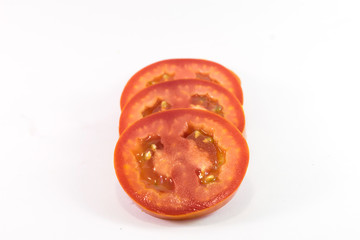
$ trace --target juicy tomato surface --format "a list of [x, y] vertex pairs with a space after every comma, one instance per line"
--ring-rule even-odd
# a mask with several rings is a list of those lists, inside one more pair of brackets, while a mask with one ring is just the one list
[[176, 80], [157, 84], [144, 89], [137, 93], [125, 106], [120, 117], [120, 123], [119, 132], [122, 133], [124, 129], [136, 121], [154, 113], [171, 109], [186, 108], [194, 108], [207, 110], [215, 113], [225, 118], [231, 122], [243, 133], [245, 122], [244, 112], [241, 104], [236, 97], [223, 87], [217, 84], [208, 81], [193, 79], [195, 80]]
[[121, 97], [121, 109], [123, 109], [127, 102], [138, 92], [147, 87], [161, 82], [182, 79], [200, 79], [205, 80], [219, 84], [223, 86], [235, 95], [242, 104], [243, 102], [243, 97], [240, 79], [232, 71], [217, 63], [208, 60], [192, 59], [168, 59], [170, 60], [165, 60], [154, 63], [140, 70], [130, 79], [125, 87]]
[[157, 217], [169, 219], [180, 219], [196, 217], [209, 213], [221, 207], [230, 200], [242, 181], [247, 169], [249, 158], [249, 152], [247, 144], [239, 130], [232, 124], [223, 118], [211, 112], [195, 109], [176, 109], [153, 114], [136, 122], [124, 131], [120, 137], [116, 146], [114, 156], [114, 164], [117, 177], [124, 190], [146, 212]]

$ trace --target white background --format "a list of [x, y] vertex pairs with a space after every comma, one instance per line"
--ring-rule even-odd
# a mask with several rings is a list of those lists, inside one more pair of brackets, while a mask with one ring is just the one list
[[[155, 1], [32, 1], [0, 0], [0, 239], [189, 239], [350, 239], [360, 239], [360, 153], [359, 75], [360, 57], [360, 22], [358, 1], [285, 0], [265, 1]], [[227, 205], [213, 214], [198, 220], [178, 222], [161, 220], [142, 213], [125, 194], [116, 179], [113, 167], [113, 151], [118, 137], [119, 101], [122, 90], [127, 80], [139, 69], [158, 60], [182, 57], [202, 58], [216, 61], [235, 71], [242, 78], [247, 137], [251, 153], [248, 172], [235, 198]]]

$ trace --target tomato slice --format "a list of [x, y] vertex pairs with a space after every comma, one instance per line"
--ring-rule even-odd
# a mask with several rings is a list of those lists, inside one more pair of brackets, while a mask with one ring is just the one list
[[136, 121], [153, 113], [171, 109], [184, 108], [196, 108], [211, 111], [225, 118], [231, 122], [243, 133], [245, 122], [244, 112], [241, 104], [238, 99], [225, 88], [217, 84], [208, 81], [193, 79], [195, 80], [177, 80], [160, 83], [146, 88], [137, 93], [126, 105], [120, 117], [120, 123], [119, 132], [122, 133], [124, 129]]
[[170, 60], [165, 60], [154, 63], [138, 71], [128, 82], [124, 89], [121, 99], [121, 109], [123, 109], [127, 102], [138, 92], [147, 87], [161, 82], [182, 79], [198, 79], [207, 80], [222, 85], [236, 96], [242, 104], [243, 102], [243, 96], [239, 78], [231, 71], [223, 66], [217, 63], [205, 60], [195, 59], [168, 59]]
[[115, 149], [114, 158], [115, 170], [119, 181], [126, 193], [141, 207], [148, 213], [157, 217], [171, 219], [179, 219], [197, 217], [211, 212], [226, 204], [236, 191], [243, 179], [247, 169], [249, 158], [249, 152], [247, 144], [239, 130], [232, 124], [223, 118], [211, 112], [195, 109], [176, 109], [153, 114], [136, 122], [125, 130], [119, 139]]

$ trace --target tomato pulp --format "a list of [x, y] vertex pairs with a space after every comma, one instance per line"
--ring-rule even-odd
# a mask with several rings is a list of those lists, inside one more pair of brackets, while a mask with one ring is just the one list
[[128, 101], [138, 92], [147, 87], [161, 82], [184, 79], [200, 79], [205, 80], [222, 85], [238, 98], [241, 103], [243, 103], [243, 97], [240, 80], [232, 71], [217, 63], [211, 61], [196, 59], [168, 59], [170, 60], [165, 60], [154, 63], [140, 70], [130, 79], [125, 87], [121, 97], [121, 108], [122, 110]]
[[176, 109], [152, 114], [137, 121], [125, 130], [119, 139], [115, 149], [114, 158], [114, 164], [117, 177], [123, 188], [132, 199], [149, 214], [162, 218], [171, 219], [179, 219], [197, 217], [212, 212], [225, 204], [230, 200], [242, 181], [247, 169], [249, 158], [249, 152], [247, 144], [241, 133], [235, 126], [216, 114], [207, 111], [195, 109]]
[[217, 84], [208, 81], [193, 79], [195, 80], [176, 80], [167, 82], [163, 82], [146, 88], [137, 93], [125, 106], [120, 117], [120, 125], [119, 129], [120, 135], [124, 130], [124, 129], [136, 121], [153, 113], [171, 109], [184, 108], [193, 108], [204, 109], [215, 113], [225, 118], [231, 122], [242, 132], [244, 129], [245, 121], [244, 112], [241, 104], [238, 99], [225, 88]]

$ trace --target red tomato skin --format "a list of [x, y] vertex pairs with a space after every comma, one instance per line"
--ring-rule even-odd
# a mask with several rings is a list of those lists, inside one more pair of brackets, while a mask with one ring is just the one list
[[[226, 88], [234, 94], [239, 100], [243, 105], [243, 95], [240, 78], [233, 72], [220, 64], [212, 61], [200, 59], [194, 59], [186, 58], [182, 59], [171, 59], [159, 61], [149, 65], [140, 70], [132, 76], [126, 85], [123, 91], [121, 98], [120, 104], [122, 110], [128, 101], [138, 92], [145, 87], [145, 83], [140, 83], [139, 79], [148, 73], [154, 70], [154, 69], [164, 67], [166, 72], [166, 65], [175, 66], [179, 66], [179, 68], [186, 68], [186, 66], [191, 66], [191, 64], [197, 65], [205, 67], [209, 69], [215, 69], [222, 74], [228, 81], [224, 82], [219, 81], [219, 84]], [[185, 77], [180, 74], [179, 78], [175, 75], [175, 80], [192, 78], [196, 78], [194, 71], [191, 76], [188, 69]], [[156, 77], [157, 75], [151, 76]]]
[[[148, 99], [153, 102], [158, 98], [166, 100], [173, 105], [171, 109], [180, 108], [192, 108], [190, 105], [190, 95], [199, 93], [203, 95], [207, 94], [218, 100], [220, 105], [221, 103], [224, 108], [224, 118], [228, 120], [232, 123], [242, 132], [244, 131], [245, 121], [244, 111], [242, 105], [234, 95], [222, 86], [208, 81], [196, 79], [190, 79], [186, 80], [176, 80], [160, 83], [146, 88], [137, 93], [125, 106], [120, 117], [119, 126], [119, 132], [120, 134], [130, 125], [136, 120], [141, 118], [140, 110], [138, 105], [141, 105], [143, 99]], [[144, 103], [143, 107], [149, 105], [148, 103]], [[152, 94], [156, 94], [156, 96], [152, 97]], [[227, 110], [230, 106], [232, 110]], [[137, 112], [134, 112], [134, 108]]]
[[197, 218], [200, 218], [212, 213], [224, 206], [233, 198], [236, 192], [233, 192], [232, 194], [222, 201], [213, 206], [213, 207], [205, 209], [195, 212], [191, 212], [186, 214], [174, 215], [169, 215], [155, 212], [145, 208], [139, 204], [133, 199], [132, 199], [141, 210], [150, 215], [159, 218], [169, 220], [185, 220]]
[[[117, 177], [124, 190], [134, 201], [140, 207], [149, 214], [159, 218], [179, 220], [193, 218], [203, 216], [216, 210], [225, 205], [233, 196], [240, 185], [245, 175], [248, 166], [249, 158], [249, 151], [247, 143], [238, 130], [230, 123], [221, 117], [215, 114], [206, 111], [193, 109], [176, 109], [158, 113], [149, 116], [138, 121], [124, 131], [116, 146], [114, 156], [114, 165]], [[234, 135], [234, 141], [239, 144], [228, 149], [228, 151], [235, 151], [234, 148], [238, 148], [241, 149], [238, 161], [236, 156], [232, 155], [226, 157], [233, 164], [237, 167], [234, 171], [235, 176], [234, 183], [229, 186], [225, 186], [227, 190], [214, 199], [208, 202], [206, 207], [197, 208], [195, 205], [181, 210], [172, 210], [171, 206], [167, 208], [167, 210], [157, 208], [153, 203], [147, 201], [143, 201], [142, 197], [131, 188], [131, 184], [123, 173], [126, 169], [125, 165], [122, 165], [127, 161], [122, 157], [126, 156], [129, 160], [129, 155], [124, 154], [121, 149], [130, 150], [126, 147], [123, 147], [133, 134], [136, 134], [146, 126], [152, 123], [154, 119], [161, 118], [165, 116], [171, 121], [171, 119], [179, 119], [183, 114], [188, 114], [205, 119], [210, 122], [221, 123], [222, 127]]]

